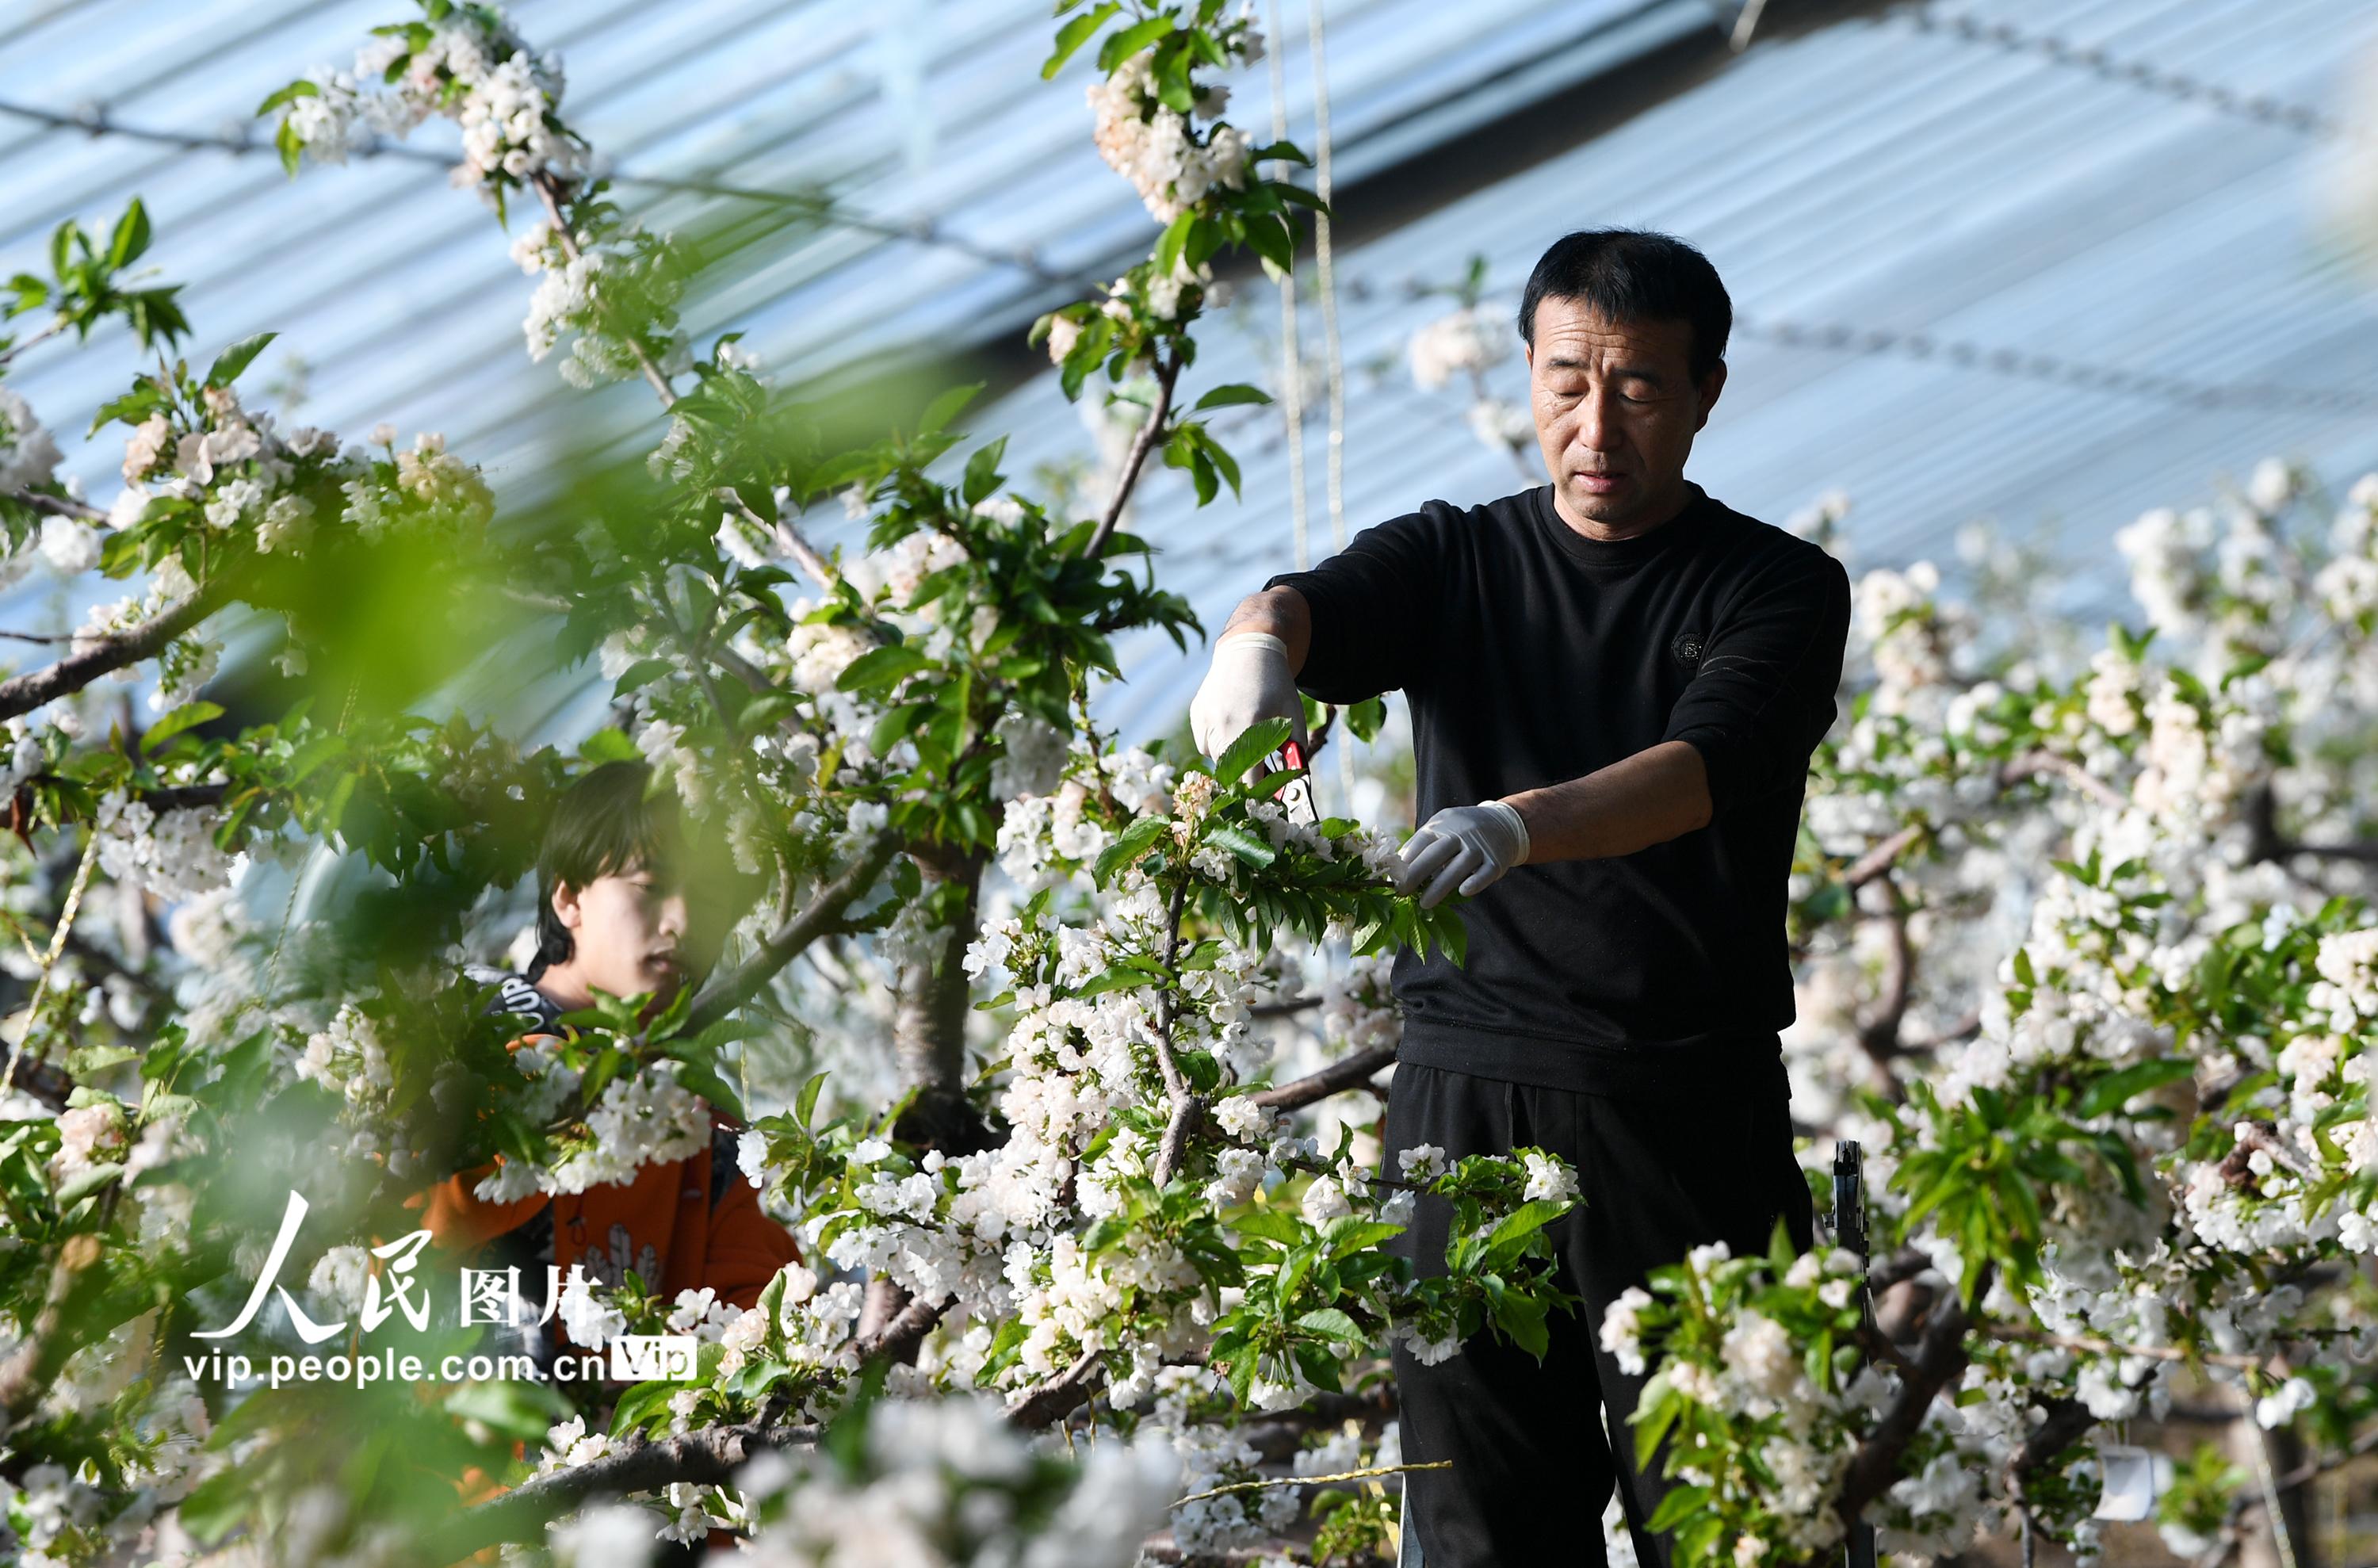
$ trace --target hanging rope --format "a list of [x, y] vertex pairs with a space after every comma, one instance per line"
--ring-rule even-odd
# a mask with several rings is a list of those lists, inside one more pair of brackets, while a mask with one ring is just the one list
[[[1327, 443], [1327, 496], [1334, 549], [1342, 550], [1348, 542], [1343, 502], [1344, 377], [1334, 276], [1331, 219], [1327, 209], [1333, 194], [1332, 153], [1325, 44], [1324, 0], [1308, 0], [1308, 40], [1315, 96], [1316, 193], [1323, 205], [1315, 223], [1316, 278], [1324, 326], [1329, 410]], [[1352, 813], [1354, 778], [1351, 731], [1336, 748], [1338, 779], [1343, 811]]]
[[1333, 269], [1332, 223], [1327, 210], [1333, 192], [1331, 134], [1326, 69], [1323, 0], [1309, 0], [1308, 24], [1310, 60], [1315, 92], [1316, 193], [1324, 206], [1316, 217], [1316, 279], [1322, 311], [1327, 358], [1330, 419], [1327, 441], [1327, 500], [1334, 548], [1342, 549], [1347, 543], [1342, 494], [1344, 418], [1344, 379]]
[[[1308, 501], [1305, 477], [1301, 341], [1297, 315], [1296, 283], [1291, 249], [1291, 266], [1279, 279], [1282, 349], [1282, 404], [1287, 428], [1294, 567], [1301, 572], [1310, 567]], [[1268, 12], [1273, 46], [1268, 51], [1272, 134], [1275, 143], [1286, 140], [1288, 134], [1279, 0], [1269, 0]], [[1275, 165], [1274, 178], [1286, 178], [1285, 169]]]

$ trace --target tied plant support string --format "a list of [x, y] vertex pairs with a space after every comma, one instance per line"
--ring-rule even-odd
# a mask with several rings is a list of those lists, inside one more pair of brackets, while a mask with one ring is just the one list
[[[1332, 150], [1327, 76], [1324, 0], [1308, 0], [1308, 33], [1310, 62], [1315, 94], [1316, 194], [1322, 205], [1315, 216], [1316, 285], [1321, 306], [1327, 362], [1329, 421], [1327, 447], [1327, 494], [1334, 550], [1342, 550], [1348, 543], [1343, 504], [1344, 382], [1341, 342], [1338, 320], [1329, 202], [1333, 197]], [[1352, 814], [1354, 778], [1350, 737], [1342, 738], [1337, 749], [1337, 771], [1344, 811]]]
[[[1282, 347], [1282, 404], [1287, 428], [1294, 567], [1301, 572], [1310, 566], [1308, 506], [1305, 476], [1301, 343], [1297, 316], [1296, 282], [1291, 249], [1291, 266], [1279, 277]], [[1272, 136], [1276, 144], [1288, 139], [1279, 7], [1277, 0], [1269, 0], [1268, 16], [1274, 45], [1268, 52]], [[1288, 178], [1288, 170], [1283, 163], [1275, 164], [1274, 178]]]

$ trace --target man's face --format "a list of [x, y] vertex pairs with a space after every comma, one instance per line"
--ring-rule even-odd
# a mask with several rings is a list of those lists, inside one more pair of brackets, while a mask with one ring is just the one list
[[690, 917], [686, 892], [676, 881], [644, 867], [631, 867], [594, 878], [583, 889], [559, 885], [553, 893], [554, 911], [573, 937], [571, 963], [586, 984], [619, 997], [649, 993], [664, 1004], [696, 968], [696, 956], [689, 950]]
[[1689, 376], [1693, 328], [1686, 320], [1612, 321], [1581, 299], [1547, 297], [1538, 303], [1528, 357], [1535, 427], [1558, 509], [1572, 526], [1587, 520], [1615, 532], [1663, 522], [1683, 505], [1685, 460], [1725, 379], [1723, 362], [1698, 386]]

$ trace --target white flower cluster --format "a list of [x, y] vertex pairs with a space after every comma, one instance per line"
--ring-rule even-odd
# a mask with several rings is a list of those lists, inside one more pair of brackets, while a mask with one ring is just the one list
[[[287, 134], [320, 163], [343, 163], [350, 151], [377, 136], [404, 137], [432, 115], [450, 116], [462, 127], [463, 159], [451, 176], [458, 187], [478, 187], [492, 199], [494, 177], [522, 184], [542, 176], [570, 184], [586, 174], [584, 149], [562, 128], [557, 111], [565, 86], [558, 54], [534, 58], [496, 11], [490, 27], [481, 7], [457, 7], [433, 25], [423, 46], [402, 30], [377, 37], [359, 50], [352, 72], [318, 66], [306, 77], [316, 90], [292, 99], [285, 111]], [[366, 85], [385, 79], [396, 72], [387, 91]]]
[[679, 376], [691, 367], [686, 336], [670, 323], [684, 283], [667, 236], [652, 234], [630, 220], [605, 233], [579, 229], [565, 238], [549, 220], [540, 220], [515, 241], [510, 254], [525, 273], [540, 278], [522, 327], [531, 358], [542, 363], [567, 332], [574, 333], [570, 354], [558, 367], [565, 380], [581, 389], [637, 376], [643, 368], [639, 348], [651, 355], [663, 376]]
[[[1235, 1430], [1209, 1418], [1229, 1409], [1227, 1383], [1214, 1368], [1171, 1365], [1156, 1370], [1149, 1381], [1155, 1398], [1147, 1427], [1169, 1436], [1182, 1465], [1179, 1491], [1190, 1495], [1259, 1478], [1262, 1455]], [[1289, 1527], [1300, 1513], [1295, 1488], [1269, 1488], [1187, 1502], [1171, 1513], [1173, 1538], [1185, 1555], [1219, 1554], [1257, 1543]]]
[[176, 809], [159, 814], [143, 802], [118, 789], [102, 798], [95, 816], [101, 870], [119, 883], [142, 887], [169, 901], [194, 897], [218, 889], [231, 879], [240, 861], [223, 851], [214, 842], [210, 814], [205, 811]]
[[[674, 1062], [649, 1063], [612, 1080], [583, 1117], [583, 1130], [569, 1130], [555, 1140], [560, 1156], [548, 1166], [517, 1160], [506, 1161], [474, 1186], [474, 1195], [492, 1203], [509, 1201], [535, 1193], [576, 1193], [599, 1185], [629, 1182], [643, 1166], [688, 1158], [708, 1144], [712, 1129], [711, 1114], [701, 1098], [678, 1081]], [[576, 1092], [576, 1074], [557, 1061], [551, 1049], [533, 1041], [514, 1053], [514, 1060], [535, 1084], [522, 1112], [538, 1120]]]
[[1509, 356], [1511, 328], [1476, 306], [1466, 306], [1428, 323], [1414, 332], [1408, 344], [1409, 364], [1415, 382], [1423, 390], [1442, 390], [1459, 377], [1475, 376]]
[[0, 492], [33, 488], [50, 484], [62, 457], [53, 434], [42, 425], [22, 395], [0, 386]]
[[[1152, 51], [1142, 51], [1119, 65], [1111, 76], [1089, 86], [1087, 97], [1096, 115], [1095, 143], [1109, 166], [1131, 180], [1150, 212], [1160, 223], [1169, 223], [1215, 188], [1243, 188], [1248, 173], [1250, 144], [1236, 126], [1217, 122], [1201, 139], [1191, 119], [1213, 119], [1223, 108], [1227, 90], [1214, 89], [1202, 95], [1189, 117], [1163, 104], [1156, 93]], [[1262, 36], [1249, 21], [1238, 23], [1232, 53], [1244, 64], [1261, 59]]]
[[823, 1568], [865, 1561], [920, 1568], [963, 1568], [997, 1562], [1016, 1568], [1128, 1568], [1175, 1493], [1181, 1465], [1162, 1435], [1099, 1441], [1081, 1461], [1061, 1502], [1039, 1501], [1065, 1481], [1053, 1478], [993, 1402], [962, 1398], [884, 1401], [871, 1410], [859, 1475], [770, 1452], [742, 1467], [734, 1482], [757, 1524], [743, 1553], [758, 1568]]

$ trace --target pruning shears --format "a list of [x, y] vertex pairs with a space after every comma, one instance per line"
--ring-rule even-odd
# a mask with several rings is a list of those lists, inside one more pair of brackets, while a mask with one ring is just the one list
[[[1317, 826], [1320, 820], [1308, 777], [1291, 780], [1279, 791], [1279, 797], [1288, 803], [1290, 814], [1293, 815], [1295, 802], [1301, 802], [1309, 819]], [[1267, 772], [1287, 769], [1302, 771], [1307, 766], [1303, 744], [1291, 738], [1277, 753], [1265, 758]], [[1274, 756], [1282, 759], [1275, 764]]]

